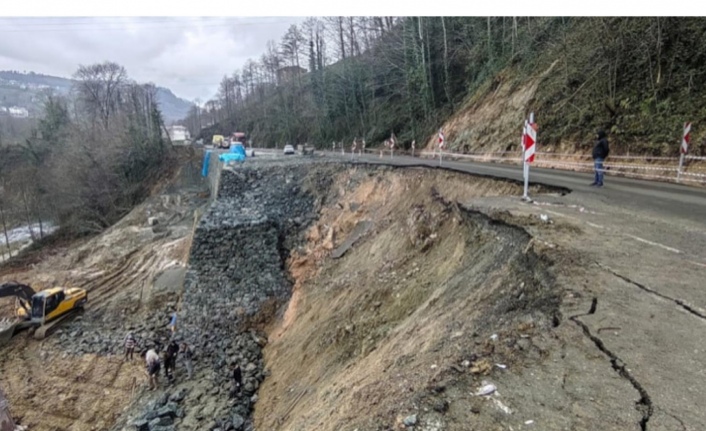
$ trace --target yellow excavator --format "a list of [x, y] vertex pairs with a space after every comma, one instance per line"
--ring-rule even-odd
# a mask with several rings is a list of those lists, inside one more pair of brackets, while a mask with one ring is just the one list
[[33, 331], [35, 339], [43, 339], [59, 323], [74, 312], [83, 308], [88, 299], [86, 290], [78, 288], [52, 288], [35, 292], [30, 286], [14, 282], [0, 283], [0, 297], [16, 297], [16, 317], [14, 321], [0, 320], [0, 344], [4, 343], [21, 330], [28, 328]]

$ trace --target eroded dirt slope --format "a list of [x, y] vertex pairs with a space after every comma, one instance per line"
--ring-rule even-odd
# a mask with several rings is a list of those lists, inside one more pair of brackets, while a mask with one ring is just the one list
[[543, 361], [547, 354], [534, 339], [561, 319], [558, 310], [561, 293], [523, 230], [466, 210], [454, 203], [484, 196], [520, 194], [519, 186], [510, 183], [422, 169], [384, 171], [376, 176], [359, 169], [338, 176], [318, 223], [308, 231], [308, 244], [289, 260], [295, 283], [293, 297], [281, 323], [274, 328], [265, 356], [270, 375], [261, 387], [256, 411], [256, 429], [390, 429], [414, 420], [420, 429], [455, 430], [504, 428], [502, 397], [497, 405], [470, 395], [487, 380], [505, 372], [521, 373], [524, 364]]

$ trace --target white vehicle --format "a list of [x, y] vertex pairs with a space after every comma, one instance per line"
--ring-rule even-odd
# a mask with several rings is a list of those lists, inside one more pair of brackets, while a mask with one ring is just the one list
[[288, 144], [284, 146], [284, 154], [287, 155], [291, 155], [295, 154], [295, 151], [293, 146]]

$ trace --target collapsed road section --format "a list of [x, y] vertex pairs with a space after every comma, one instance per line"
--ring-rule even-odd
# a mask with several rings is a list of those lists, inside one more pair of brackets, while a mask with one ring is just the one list
[[[361, 330], [405, 325], [409, 316], [437, 309], [435, 297], [451, 288], [449, 302], [459, 304], [476, 276], [495, 306], [482, 308], [492, 315], [499, 313], [512, 326], [529, 317], [534, 328], [549, 326], [555, 312], [556, 298], [550, 282], [533, 271], [518, 271], [511, 250], [523, 259], [528, 257], [521, 253], [529, 240], [526, 233], [506, 233], [500, 228], [465, 230], [465, 226], [485, 223], [459, 210], [454, 202], [482, 196], [512, 194], [519, 190], [515, 183], [418, 168], [407, 169], [351, 164], [310, 159], [255, 161], [222, 171], [215, 200], [196, 226], [177, 319], [176, 339], [189, 343], [195, 351], [195, 371], [192, 379], [181, 379], [150, 396], [144, 395], [116, 429], [151, 431], [194, 430], [245, 430], [281, 428], [286, 421], [303, 417], [291, 410], [299, 399], [317, 394], [294, 384], [309, 377], [295, 373], [289, 383], [287, 362], [306, 374], [345, 378], [347, 362], [362, 360], [371, 350], [355, 348]], [[298, 309], [293, 295], [299, 286], [300, 301], [324, 293], [345, 293], [336, 281], [317, 294], [307, 295], [302, 270], [316, 279], [317, 266], [336, 261], [331, 270], [340, 269], [348, 280], [354, 274], [346, 262], [357, 262], [356, 291], [374, 301], [374, 317], [367, 314], [368, 300], [359, 297], [346, 302], [346, 312], [328, 309], [329, 302]], [[280, 338], [283, 322], [293, 323], [291, 334], [296, 338], [299, 326], [312, 321], [316, 344], [287, 341], [289, 336]], [[341, 351], [328, 332], [342, 325], [340, 319], [356, 321]], [[382, 274], [379, 265], [406, 273], [411, 278], [402, 284]], [[295, 350], [266, 357], [268, 347], [284, 343], [293, 345]], [[511, 300], [496, 292], [507, 282], [516, 287]], [[321, 318], [331, 313], [331, 322], [298, 314], [319, 309]], [[451, 312], [446, 303], [443, 321], [467, 314], [463, 310]], [[446, 264], [417, 273], [436, 260], [436, 253]], [[242, 370], [240, 386], [234, 385], [235, 364]], [[388, 418], [395, 414], [367, 405], [368, 409]], [[333, 429], [353, 422], [348, 416], [331, 425]], [[418, 280], [436, 275], [439, 270], [445, 271], [436, 282]], [[381, 353], [384, 338], [374, 337]], [[253, 413], [256, 403], [265, 420]], [[401, 402], [410, 396], [409, 390], [397, 398]], [[413, 262], [421, 266], [401, 268]], [[449, 277], [459, 283], [442, 282]], [[309, 349], [317, 358], [307, 357]], [[403, 294], [394, 290], [405, 286]]]

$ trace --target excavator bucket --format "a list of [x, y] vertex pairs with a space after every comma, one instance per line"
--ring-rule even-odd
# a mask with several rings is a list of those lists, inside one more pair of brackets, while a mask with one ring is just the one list
[[15, 320], [7, 319], [0, 319], [0, 346], [2, 346], [10, 341], [13, 336], [19, 332], [25, 329], [35, 327], [37, 326], [37, 324], [27, 320], [23, 320], [19, 319]]
[[[24, 307], [28, 307], [31, 303], [31, 299], [35, 292], [32, 288], [26, 285], [15, 282], [8, 282], [0, 284], [0, 298], [7, 297], [16, 297], [20, 299], [19, 303]], [[12, 318], [0, 318], [0, 346], [4, 345], [12, 338], [15, 333], [32, 325], [31, 322], [24, 321], [20, 319]]]
[[16, 323], [9, 320], [0, 320], [0, 346], [5, 344], [11, 339], [14, 334], [15, 327]]

